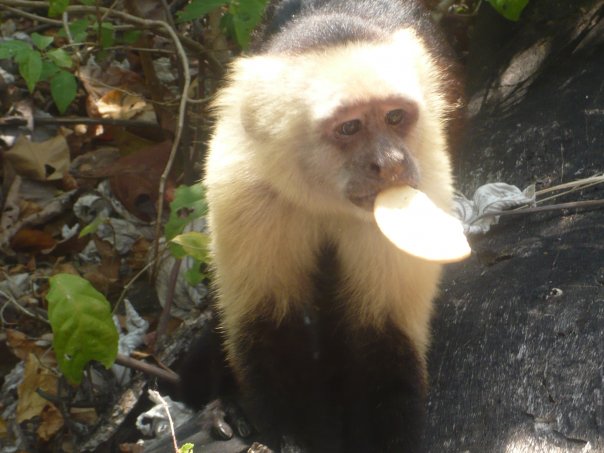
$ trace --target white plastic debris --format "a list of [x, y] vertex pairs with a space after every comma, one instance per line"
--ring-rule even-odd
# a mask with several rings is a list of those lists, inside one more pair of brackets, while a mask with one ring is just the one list
[[31, 280], [31, 273], [21, 273], [10, 276], [8, 275], [1, 275], [5, 279], [0, 282], [0, 299], [17, 301], [30, 292]]
[[133, 224], [127, 220], [116, 218], [109, 218], [104, 223], [100, 224], [96, 232], [97, 236], [108, 243], [113, 245], [119, 255], [125, 255], [129, 252], [136, 241], [142, 237], [140, 228]]
[[89, 223], [99, 216], [106, 218], [110, 216], [112, 212], [111, 204], [102, 196], [96, 193], [89, 193], [83, 195], [74, 203], [73, 210], [76, 217], [85, 223]]
[[98, 250], [94, 241], [90, 241], [78, 255], [79, 260], [84, 263], [93, 264], [100, 264], [101, 260]]
[[153, 59], [153, 64], [155, 72], [159, 80], [165, 84], [168, 84], [177, 80], [177, 76], [174, 70], [174, 65], [170, 58], [164, 57]]
[[24, 451], [25, 445], [16, 420], [18, 397], [18, 393], [17, 389], [23, 380], [25, 364], [22, 360], [13, 367], [9, 373], [4, 376], [4, 381], [0, 389], [0, 400], [2, 403], [0, 406], [0, 418], [5, 422], [8, 435], [0, 444], [0, 451], [3, 453], [15, 453], [19, 451]]
[[467, 199], [463, 194], [457, 194], [455, 198], [454, 210], [464, 226], [464, 232], [467, 234], [483, 234], [489, 231], [491, 226], [497, 224], [499, 220], [497, 213], [517, 207], [525, 205], [534, 205], [535, 201], [535, 186], [531, 185], [522, 191], [518, 187], [504, 183], [499, 182], [495, 183], [490, 183], [479, 187], [475, 192], [472, 200]]
[[[128, 213], [118, 200], [112, 195], [107, 181], [102, 181], [95, 191], [82, 195], [75, 203], [73, 209], [77, 218], [87, 225], [99, 218], [103, 218], [103, 222], [99, 223], [94, 233], [101, 239], [114, 246], [119, 255], [124, 255], [130, 252], [134, 243], [141, 238], [151, 240], [154, 236], [153, 226], [137, 219]], [[89, 260], [92, 256], [87, 256], [83, 258]]]
[[136, 424], [137, 429], [145, 436], [150, 437], [160, 437], [170, 431], [170, 424], [166, 410], [165, 403], [167, 406], [175, 428], [187, 422], [193, 416], [194, 411], [188, 408], [182, 403], [173, 401], [169, 396], [161, 396], [156, 392], [149, 390], [149, 398], [156, 404], [153, 408], [137, 417]]
[[61, 231], [61, 235], [63, 240], [67, 240], [72, 238], [73, 237], [78, 233], [80, 229], [80, 225], [77, 223], [70, 227], [66, 224], [62, 226]]
[[[124, 301], [126, 313], [126, 333], [120, 335], [118, 343], [118, 352], [123, 355], [129, 356], [137, 347], [143, 344], [145, 335], [149, 327], [149, 323], [139, 315], [129, 301], [126, 298]], [[130, 380], [131, 372], [129, 368], [119, 365], [113, 365], [112, 370], [118, 381], [123, 385], [127, 384]], [[119, 323], [116, 317], [114, 317], [114, 322], [119, 331]]]

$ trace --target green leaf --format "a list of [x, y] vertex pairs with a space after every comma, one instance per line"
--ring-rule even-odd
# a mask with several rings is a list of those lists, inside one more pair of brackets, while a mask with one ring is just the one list
[[179, 23], [196, 19], [204, 16], [210, 12], [230, 2], [227, 0], [193, 0], [181, 11], [177, 12], [177, 22]]
[[1, 42], [0, 45], [0, 60], [3, 59], [9, 59], [13, 58], [13, 53], [9, 47], [5, 46], [6, 42]]
[[497, 11], [506, 18], [513, 21], [517, 21], [519, 19], [522, 12], [530, 0], [487, 0], [495, 9]]
[[250, 35], [253, 29], [260, 23], [265, 8], [266, 0], [248, 0], [244, 1], [231, 3], [229, 11], [232, 16], [232, 23], [236, 39], [241, 48], [245, 49], [249, 46]]
[[59, 67], [68, 69], [72, 67], [73, 63], [69, 54], [61, 49], [53, 49], [46, 53], [46, 55], [50, 61], [51, 61]]
[[49, 17], [55, 17], [61, 15], [66, 10], [69, 5], [69, 0], [50, 0], [49, 3], [49, 11], [48, 13]]
[[103, 49], [113, 46], [115, 42], [115, 30], [113, 24], [108, 22], [103, 22], [101, 25], [101, 29], [100, 44]]
[[51, 79], [50, 82], [51, 95], [57, 107], [61, 113], [64, 113], [71, 102], [75, 99], [77, 92], [77, 82], [75, 76], [71, 73], [60, 69]]
[[31, 34], [31, 39], [34, 44], [38, 49], [43, 50], [47, 48], [53, 42], [54, 38], [50, 36], [44, 36], [35, 32]]
[[195, 232], [189, 232], [178, 235], [170, 241], [181, 246], [186, 254], [187, 255], [192, 257], [196, 260], [204, 263], [209, 261], [209, 250], [210, 238], [208, 234], [194, 231]]
[[185, 227], [192, 221], [201, 217], [207, 213], [207, 203], [205, 199], [205, 192], [202, 184], [197, 184], [190, 186], [182, 185], [175, 190], [174, 199], [170, 204], [170, 215], [165, 227], [165, 236], [167, 240], [171, 240], [177, 235], [183, 232]]
[[15, 61], [17, 61], [19, 65], [19, 71], [21, 75], [25, 80], [29, 91], [33, 92], [36, 84], [40, 79], [42, 71], [42, 59], [39, 52], [29, 49], [28, 51], [15, 56]]
[[195, 286], [203, 282], [203, 280], [207, 278], [207, 275], [201, 270], [202, 262], [198, 261], [191, 257], [192, 262], [191, 266], [186, 270], [184, 275], [185, 277], [185, 281], [191, 286]]
[[178, 453], [193, 453], [194, 444], [190, 443], [185, 443], [178, 449]]
[[41, 76], [40, 75], [40, 80], [49, 80], [56, 74], [60, 71], [59, 67], [53, 63], [47, 60], [43, 60]]
[[79, 234], [79, 238], [81, 238], [89, 234], [92, 234], [96, 232], [100, 226], [101, 225], [107, 220], [107, 217], [99, 215], [92, 222], [87, 225], [81, 230]]
[[127, 30], [123, 35], [121, 41], [125, 44], [133, 44], [140, 38], [141, 34], [142, 33], [138, 30]]
[[[83, 42], [86, 40], [88, 33], [88, 29], [90, 25], [90, 21], [85, 18], [68, 23], [68, 27], [71, 35], [74, 42], [79, 43]], [[67, 34], [64, 28], [59, 31], [58, 36], [67, 37]]]
[[32, 46], [28, 43], [23, 41], [17, 40], [10, 40], [8, 41], [0, 42], [0, 59], [13, 58], [22, 53], [27, 52], [32, 50]]
[[86, 280], [78, 276], [67, 274], [58, 274], [50, 278], [50, 289], [46, 297], [48, 301], [48, 316], [53, 333], [53, 347], [55, 351], [59, 367], [65, 376], [72, 382], [77, 383], [81, 382], [84, 368], [90, 361], [95, 360], [101, 363], [108, 369], [113, 364], [117, 355], [118, 339], [119, 335], [113, 322], [110, 306], [105, 297], [100, 293]]

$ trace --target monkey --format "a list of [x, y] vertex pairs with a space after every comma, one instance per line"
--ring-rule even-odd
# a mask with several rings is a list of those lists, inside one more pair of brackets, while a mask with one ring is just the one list
[[[395, 186], [411, 186], [425, 192], [441, 209], [451, 210], [453, 190], [450, 150], [449, 119], [457, 108], [451, 93], [450, 56], [419, 0], [284, 0], [271, 3], [248, 54], [235, 59], [213, 105], [215, 124], [209, 143], [203, 182], [208, 202], [215, 306], [226, 362], [238, 389], [244, 414], [261, 435], [262, 443], [276, 451], [325, 452], [420, 452], [427, 388], [427, 356], [430, 340], [430, 320], [441, 274], [441, 265], [412, 256], [396, 248], [379, 231], [372, 213], [376, 194]], [[197, 376], [189, 374], [187, 385], [195, 388]], [[188, 367], [197, 374], [202, 364]]]

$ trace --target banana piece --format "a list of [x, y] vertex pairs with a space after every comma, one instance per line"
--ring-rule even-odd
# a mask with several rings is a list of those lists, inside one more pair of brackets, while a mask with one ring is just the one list
[[414, 256], [427, 260], [442, 263], [461, 261], [470, 255], [471, 249], [464, 234], [461, 222], [435, 205], [426, 194], [408, 186], [387, 189], [377, 195], [374, 206], [374, 216], [381, 231], [390, 241], [400, 249]]

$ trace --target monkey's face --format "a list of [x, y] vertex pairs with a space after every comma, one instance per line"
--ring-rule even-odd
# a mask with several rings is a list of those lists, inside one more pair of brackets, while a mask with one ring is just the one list
[[402, 97], [391, 97], [386, 99], [375, 99], [339, 108], [323, 125], [323, 137], [331, 144], [341, 163], [340, 178], [344, 183], [342, 188], [344, 197], [359, 207], [372, 211], [376, 194], [390, 187], [406, 185], [417, 188], [420, 179], [419, 168], [416, 161], [417, 157], [409, 146], [409, 136], [418, 121], [419, 109], [416, 103]]
[[407, 185], [420, 189], [439, 205], [448, 208], [450, 201], [450, 167], [443, 130], [444, 100], [440, 94], [440, 79], [420, 41], [412, 30], [401, 30], [389, 41], [330, 48], [316, 52], [288, 55], [262, 55], [240, 60], [234, 68], [231, 87], [224, 91], [218, 103], [225, 119], [223, 127], [218, 127], [215, 139], [227, 153], [213, 153], [226, 164], [237, 165], [241, 177], [257, 179], [289, 201], [310, 211], [330, 214], [342, 211], [373, 220], [371, 212], [376, 194], [389, 187]]

